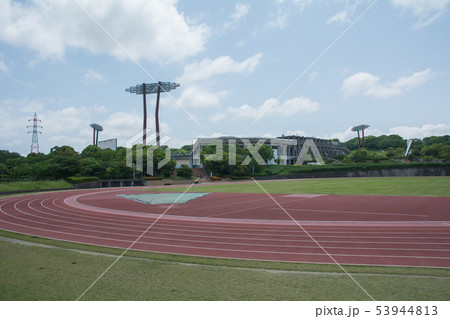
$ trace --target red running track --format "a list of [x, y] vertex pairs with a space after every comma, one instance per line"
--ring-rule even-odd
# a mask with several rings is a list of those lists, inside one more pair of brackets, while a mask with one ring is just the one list
[[[126, 199], [116, 195], [143, 193], [140, 189], [120, 188], [119, 189], [70, 191], [24, 195], [0, 199], [0, 229], [21, 233], [66, 241], [112, 247], [127, 248], [163, 213], [167, 211], [131, 248], [136, 250], [210, 257], [312, 263], [334, 263], [333, 259], [341, 264], [408, 266], [450, 268], [450, 198], [444, 197], [349, 196], [345, 195], [292, 195], [276, 194], [272, 195], [280, 206], [265, 194], [246, 194], [212, 193], [184, 204], [166, 205], [152, 205]], [[297, 222], [291, 221], [288, 212]]]

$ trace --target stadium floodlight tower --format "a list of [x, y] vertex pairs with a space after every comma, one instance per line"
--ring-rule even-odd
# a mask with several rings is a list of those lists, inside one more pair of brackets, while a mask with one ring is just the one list
[[355, 131], [358, 133], [358, 148], [362, 147], [361, 146], [360, 131], [362, 132], [362, 138], [363, 148], [365, 148], [364, 135], [364, 131], [365, 129], [370, 127], [370, 126], [366, 124], [362, 124], [362, 125], [355, 126], [350, 130]]
[[160, 147], [160, 139], [159, 116], [159, 108], [160, 92], [169, 92], [174, 89], [180, 86], [180, 84], [172, 82], [159, 82], [157, 83], [151, 83], [147, 84], [145, 83], [136, 85], [136, 86], [124, 89], [127, 92], [134, 93], [143, 95], [143, 144], [146, 145], [147, 116], [146, 99], [146, 94], [157, 94], [156, 107], [155, 114], [156, 136], [157, 146]]
[[98, 146], [98, 135], [100, 131], [103, 131], [103, 127], [101, 125], [93, 123], [89, 125], [93, 128], [93, 145]]

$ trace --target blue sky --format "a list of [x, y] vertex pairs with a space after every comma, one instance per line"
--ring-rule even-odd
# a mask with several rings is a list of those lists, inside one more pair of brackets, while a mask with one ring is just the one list
[[[244, 1], [168, 0], [87, 1], [77, 0], [19, 1], [0, 0], [0, 115], [3, 126], [0, 136], [0, 147], [26, 155], [30, 150], [31, 134], [27, 134], [29, 121], [36, 111], [43, 127], [39, 136], [40, 152], [48, 153], [52, 146], [71, 145], [79, 152], [92, 142], [92, 130], [88, 125], [94, 122], [104, 127], [99, 140], [117, 138], [121, 146], [142, 129], [142, 97], [125, 92], [125, 88], [144, 82], [169, 81], [180, 83], [180, 87], [161, 98], [160, 120], [163, 134], [172, 148], [192, 143], [195, 137], [228, 135], [276, 137], [284, 133], [347, 140], [356, 136], [350, 129], [353, 125], [370, 124], [367, 134], [399, 134], [406, 138], [450, 134], [450, 0], [381, 0], [377, 1], [351, 0]], [[147, 96], [149, 129], [154, 130], [155, 95]]]

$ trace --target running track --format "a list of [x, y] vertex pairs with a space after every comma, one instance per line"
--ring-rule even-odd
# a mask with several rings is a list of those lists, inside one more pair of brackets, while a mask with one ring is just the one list
[[[131, 249], [137, 250], [209, 257], [313, 263], [335, 263], [329, 255], [341, 264], [411, 266], [450, 268], [450, 198], [444, 197], [349, 196], [345, 195], [272, 195], [283, 209], [265, 194], [245, 194], [213, 193], [184, 204], [174, 204]], [[69, 191], [24, 195], [0, 199], [0, 229], [31, 235], [73, 242], [113, 247], [127, 248], [171, 205], [150, 205], [122, 198], [116, 194], [144, 193], [137, 188], [116, 188], [111, 189]], [[285, 213], [289, 214], [305, 229], [303, 230]]]

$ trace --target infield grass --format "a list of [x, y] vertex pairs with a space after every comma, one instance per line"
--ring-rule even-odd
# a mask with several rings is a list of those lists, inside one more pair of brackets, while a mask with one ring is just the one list
[[[314, 179], [289, 180], [275, 181], [256, 181], [269, 193], [294, 194], [326, 194], [349, 195], [377, 195], [400, 196], [431, 196], [446, 197], [450, 196], [450, 177], [385, 177], [381, 178], [348, 178]], [[195, 185], [188, 190], [191, 192], [221, 192], [244, 193], [263, 193], [263, 190], [253, 181], [245, 181], [247, 182], [229, 183], [208, 183]], [[188, 186], [178, 187], [164, 188], [165, 191], [183, 192]], [[156, 190], [161, 191], [161, 189], [149, 188], [148, 190]]]

